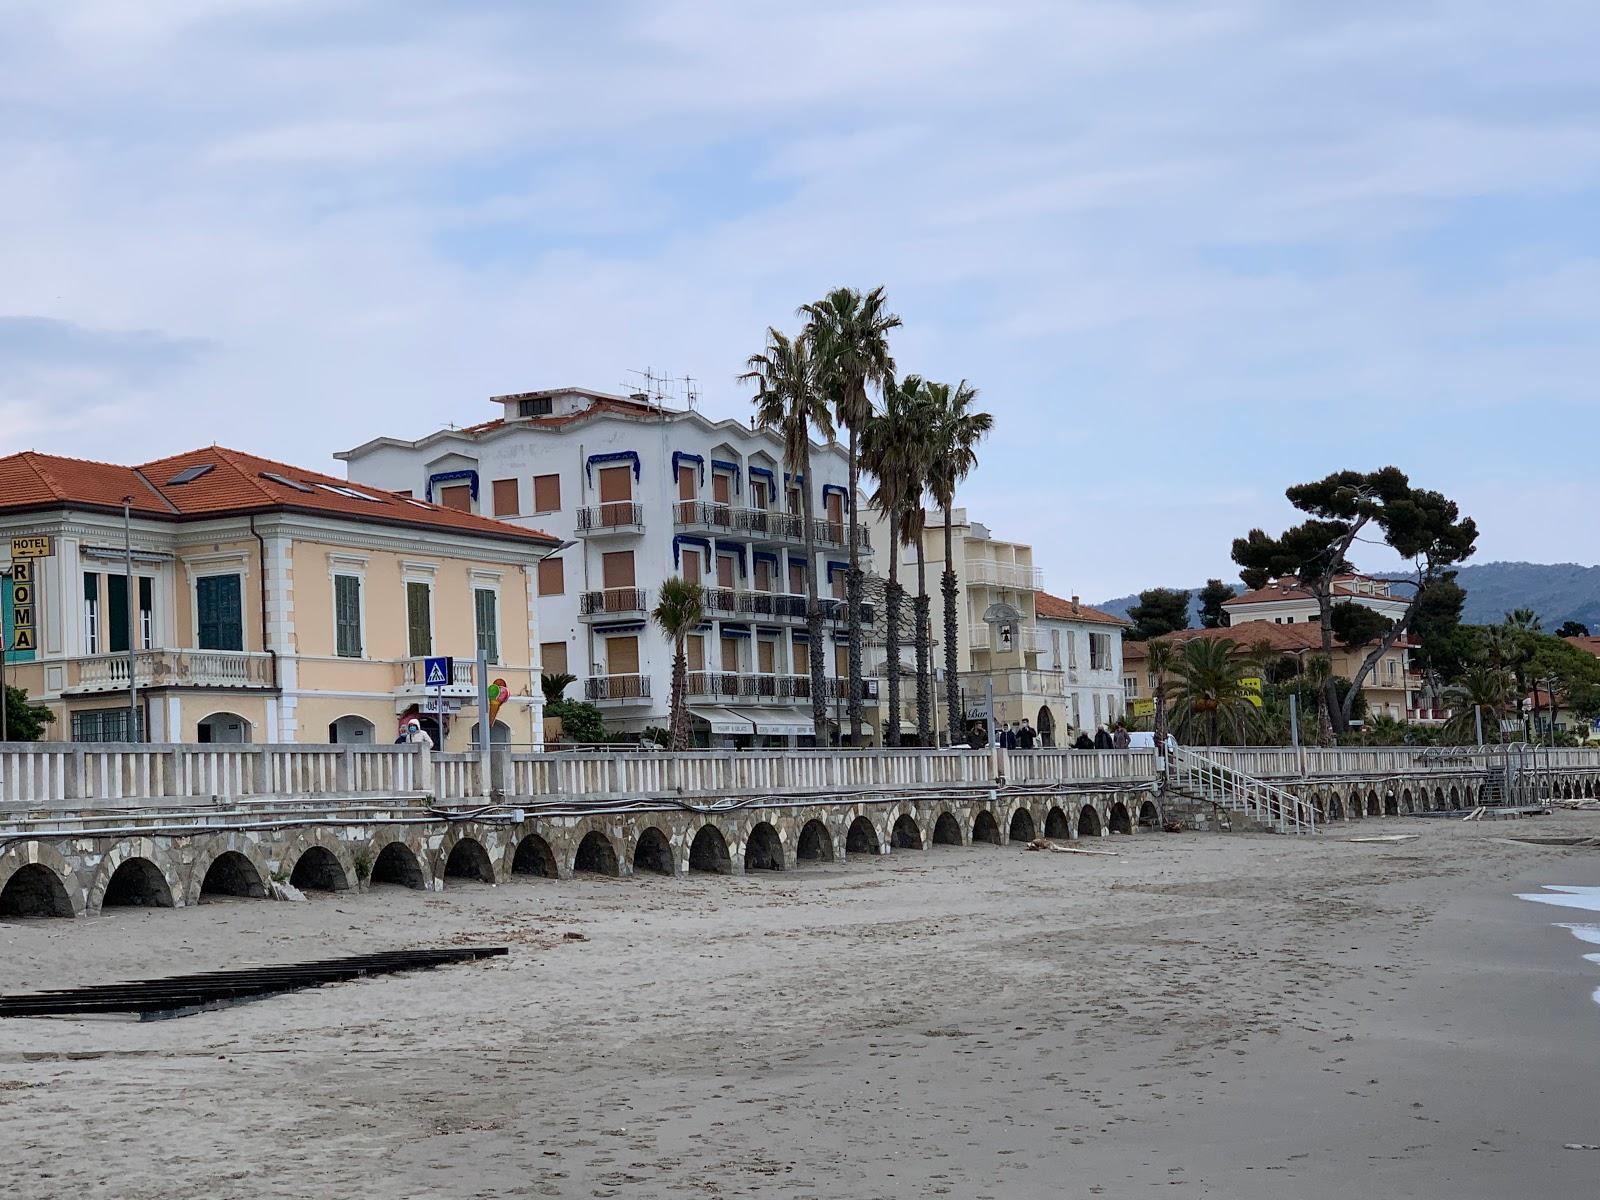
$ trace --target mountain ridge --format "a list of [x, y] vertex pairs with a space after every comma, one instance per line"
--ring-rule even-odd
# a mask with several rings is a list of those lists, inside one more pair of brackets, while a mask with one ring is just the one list
[[[1544, 564], [1519, 561], [1498, 561], [1466, 565], [1458, 569], [1457, 581], [1467, 592], [1462, 621], [1471, 624], [1494, 624], [1502, 621], [1506, 612], [1521, 607], [1531, 608], [1539, 615], [1545, 629], [1552, 632], [1568, 619], [1580, 622], [1600, 632], [1600, 567], [1571, 563]], [[1122, 616], [1139, 600], [1136, 593], [1096, 603], [1094, 607]], [[1198, 625], [1198, 588], [1190, 588], [1190, 624]], [[1378, 577], [1394, 579], [1406, 577], [1403, 573], [1379, 572]]]

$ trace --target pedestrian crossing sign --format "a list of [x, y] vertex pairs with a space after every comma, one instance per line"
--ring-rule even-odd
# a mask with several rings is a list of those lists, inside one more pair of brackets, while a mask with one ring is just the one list
[[448, 685], [452, 682], [453, 674], [453, 659], [449, 657], [426, 657], [424, 661], [424, 667], [425, 687], [443, 687]]

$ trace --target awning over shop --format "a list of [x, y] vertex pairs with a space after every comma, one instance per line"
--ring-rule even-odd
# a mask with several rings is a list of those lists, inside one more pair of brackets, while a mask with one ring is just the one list
[[754, 721], [746, 715], [731, 709], [709, 707], [692, 710], [693, 717], [706, 723], [711, 733], [717, 735], [751, 735], [754, 731]]
[[759, 712], [752, 714], [756, 733], [765, 736], [808, 736], [814, 732], [814, 726], [812, 721], [797, 714]]

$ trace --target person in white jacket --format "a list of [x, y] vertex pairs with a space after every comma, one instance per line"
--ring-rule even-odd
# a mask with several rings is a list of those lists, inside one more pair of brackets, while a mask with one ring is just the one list
[[416, 718], [407, 721], [404, 730], [401, 741], [408, 744], [419, 744], [426, 745], [429, 750], [437, 749], [433, 739]]

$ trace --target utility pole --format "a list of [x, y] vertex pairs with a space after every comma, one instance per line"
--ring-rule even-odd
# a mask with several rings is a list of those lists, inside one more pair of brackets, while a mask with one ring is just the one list
[[128, 657], [129, 740], [135, 742], [141, 741], [138, 714], [138, 701], [136, 671], [138, 639], [136, 635], [138, 626], [137, 594], [135, 590], [131, 546], [131, 496], [125, 496], [122, 501], [124, 513], [125, 563]]

